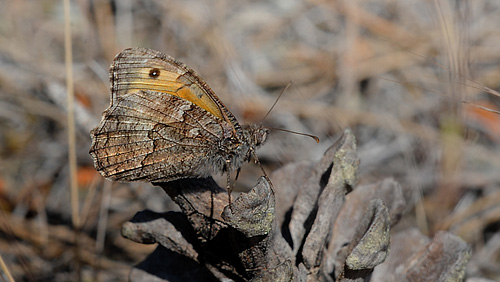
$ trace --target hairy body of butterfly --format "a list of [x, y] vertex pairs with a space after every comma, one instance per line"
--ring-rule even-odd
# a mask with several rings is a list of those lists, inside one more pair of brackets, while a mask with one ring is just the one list
[[132, 48], [125, 50], [116, 56], [110, 70], [111, 92], [111, 105], [104, 113], [100, 124], [91, 131], [92, 141], [90, 152], [97, 170], [105, 177], [112, 180], [125, 181], [143, 180], [153, 182], [164, 182], [184, 178], [207, 177], [217, 173], [236, 171], [250, 158], [252, 154], [266, 139], [268, 129], [259, 125], [240, 125], [236, 119], [222, 103], [203, 80], [190, 68], [168, 56], [154, 50], [139, 48]]

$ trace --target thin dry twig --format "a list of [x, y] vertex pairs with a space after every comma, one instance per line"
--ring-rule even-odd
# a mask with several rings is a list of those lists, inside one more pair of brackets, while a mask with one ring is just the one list
[[0, 267], [5, 275], [6, 275], [8, 281], [11, 282], [15, 282], [15, 281], [12, 275], [9, 270], [9, 269], [5, 263], [0, 253]]

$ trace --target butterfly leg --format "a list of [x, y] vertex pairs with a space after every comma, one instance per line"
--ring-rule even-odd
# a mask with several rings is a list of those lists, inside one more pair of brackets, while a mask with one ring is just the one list
[[237, 171], [237, 173], [235, 177], [235, 182], [236, 182], [239, 176], [241, 169], [242, 168], [238, 168]]
[[230, 209], [232, 210], [231, 200], [231, 196], [232, 188], [233, 188], [231, 182], [231, 171], [229, 170], [230, 164], [230, 160], [226, 160], [226, 177], [227, 175], [226, 187], [228, 194], [228, 200]]
[[271, 181], [266, 172], [264, 168], [260, 162], [258, 158], [256, 152], [255, 154], [255, 150], [251, 149], [251, 153], [253, 158], [254, 158], [254, 162], [259, 166], [262, 172], [264, 177], [268, 182], [270, 185], [271, 191], [274, 195], [275, 193], [275, 192]]

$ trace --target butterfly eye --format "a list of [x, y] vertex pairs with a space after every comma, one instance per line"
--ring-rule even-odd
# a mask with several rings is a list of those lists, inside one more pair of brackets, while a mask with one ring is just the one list
[[151, 69], [149, 73], [149, 76], [153, 78], [155, 78], [159, 77], [160, 73], [160, 70], [157, 68], [153, 68], [155, 69]]

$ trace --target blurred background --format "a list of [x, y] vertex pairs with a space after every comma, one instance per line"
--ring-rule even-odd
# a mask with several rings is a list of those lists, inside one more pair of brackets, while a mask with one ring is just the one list
[[[155, 248], [124, 240], [120, 235], [120, 225], [142, 209], [161, 211], [176, 209], [163, 192], [147, 183], [119, 184], [104, 180], [94, 169], [88, 151], [90, 144], [89, 131], [100, 122], [102, 111], [109, 106], [109, 66], [114, 56], [126, 47], [147, 47], [169, 54], [196, 70], [242, 123], [260, 122], [283, 88], [292, 82], [263, 124], [316, 135], [322, 140], [318, 145], [310, 138], [273, 131], [268, 142], [257, 153], [269, 172], [291, 162], [317, 160], [347, 126], [352, 128], [358, 141], [358, 153], [361, 160], [360, 183], [370, 183], [392, 176], [404, 187], [411, 204], [398, 228], [415, 227], [431, 237], [438, 230], [448, 230], [471, 244], [472, 256], [467, 269], [466, 277], [484, 277], [500, 281], [500, 117], [498, 113], [500, 76], [500, 1], [339, 0], [335, 1], [309, 0], [250, 1], [208, 0], [141, 0], [70, 0], [69, 14], [72, 36], [75, 127], [67, 119], [67, 105], [64, 33], [65, 17], [63, 1], [37, 0], [0, 1], [0, 254], [6, 266], [1, 271], [6, 280], [6, 269], [18, 281], [71, 281], [79, 277], [85, 281], [124, 281], [130, 268]], [[259, 168], [251, 163], [244, 167], [237, 185], [250, 188], [260, 174]], [[68, 132], [75, 131], [76, 172], [70, 173]], [[78, 213], [73, 215], [69, 186], [72, 180], [77, 183]]]

